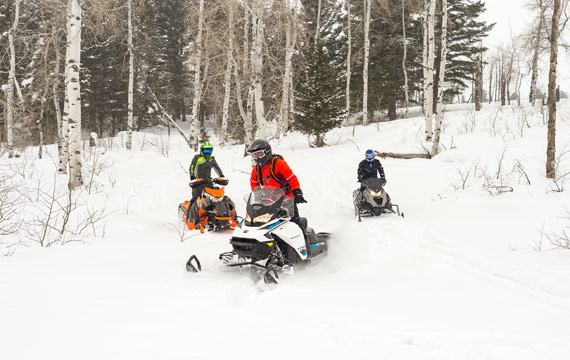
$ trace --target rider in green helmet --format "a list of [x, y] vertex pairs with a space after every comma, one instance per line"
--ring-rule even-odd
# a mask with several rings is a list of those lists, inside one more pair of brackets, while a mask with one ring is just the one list
[[[212, 182], [211, 171], [213, 167], [219, 177], [224, 177], [221, 169], [212, 154], [213, 150], [213, 145], [207, 141], [200, 145], [200, 153], [194, 156], [191, 163], [189, 171], [190, 173], [190, 180], [203, 179], [205, 180], [205, 186]], [[204, 186], [200, 186], [192, 189], [192, 196], [191, 205], [197, 197], [201, 195]]]

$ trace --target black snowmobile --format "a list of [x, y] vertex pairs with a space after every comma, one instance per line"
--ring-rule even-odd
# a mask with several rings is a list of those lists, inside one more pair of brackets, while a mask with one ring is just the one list
[[[293, 198], [286, 195], [284, 189], [266, 186], [257, 188], [247, 197], [247, 216], [234, 231], [230, 240], [233, 250], [219, 255], [219, 259], [228, 267], [249, 267], [264, 271], [264, 282], [269, 283], [277, 283], [279, 277], [278, 273], [284, 272], [291, 273], [294, 267], [306, 265], [317, 262], [326, 256], [330, 234], [322, 232], [316, 233], [312, 228], [308, 227], [306, 218], [301, 218], [301, 227], [290, 220], [293, 213]], [[197, 258], [193, 256], [187, 261], [187, 271], [199, 271]]]
[[403, 217], [403, 213], [400, 213], [399, 206], [392, 203], [389, 194], [384, 190], [384, 186], [386, 183], [386, 179], [376, 178], [369, 178], [361, 182], [361, 188], [354, 191], [353, 194], [353, 200], [355, 208], [355, 214], [361, 222], [361, 217], [366, 217], [379, 216], [386, 213], [397, 213], [398, 215]]

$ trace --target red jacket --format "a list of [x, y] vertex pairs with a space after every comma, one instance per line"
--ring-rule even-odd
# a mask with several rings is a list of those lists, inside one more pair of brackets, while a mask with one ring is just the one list
[[[252, 170], [250, 181], [252, 190], [260, 186], [260, 182], [265, 186], [271, 186], [283, 188], [286, 188], [286, 194], [292, 197], [292, 190], [296, 189], [300, 189], [299, 181], [283, 158], [279, 156], [273, 155], [273, 159], [261, 168], [261, 172], [262, 182], [258, 178], [258, 165], [255, 165]], [[276, 181], [272, 175], [271, 177], [271, 168], [274, 161], [274, 174], [283, 181], [281, 182]]]

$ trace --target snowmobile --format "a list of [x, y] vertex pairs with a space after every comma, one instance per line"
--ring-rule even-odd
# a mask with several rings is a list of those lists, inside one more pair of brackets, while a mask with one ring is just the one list
[[202, 234], [206, 228], [210, 231], [214, 231], [233, 230], [237, 225], [237, 216], [234, 202], [229, 197], [225, 195], [224, 188], [230, 181], [224, 178], [216, 178], [210, 181], [199, 179], [194, 180], [189, 184], [193, 188], [204, 186], [202, 193], [191, 206], [189, 200], [184, 202], [179, 205], [178, 211], [181, 218], [191, 230], [199, 229]]
[[[326, 257], [330, 233], [321, 232], [317, 233], [309, 227], [306, 218], [301, 218], [300, 226], [291, 221], [294, 205], [292, 197], [287, 196], [282, 188], [267, 186], [257, 188], [247, 197], [247, 214], [245, 218], [234, 231], [230, 241], [234, 250], [220, 254], [219, 258], [223, 264], [231, 268], [252, 268], [264, 272], [263, 280], [267, 283], [278, 283], [279, 273], [292, 273], [296, 266], [301, 267], [316, 263]], [[199, 262], [194, 255], [188, 261], [186, 270], [195, 272], [199, 271]]]
[[386, 213], [397, 213], [398, 215], [403, 217], [403, 213], [400, 213], [399, 206], [392, 203], [389, 194], [384, 190], [384, 186], [386, 183], [386, 179], [376, 178], [371, 178], [361, 181], [361, 188], [354, 191], [353, 194], [353, 200], [355, 208], [355, 214], [360, 222], [362, 216], [366, 217], [379, 216]]

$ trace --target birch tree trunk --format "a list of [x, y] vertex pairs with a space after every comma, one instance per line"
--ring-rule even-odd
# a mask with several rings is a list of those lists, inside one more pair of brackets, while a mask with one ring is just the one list
[[267, 139], [266, 126], [264, 111], [262, 84], [262, 78], [263, 56], [262, 52], [264, 32], [263, 14], [264, 10], [262, 0], [254, 0], [255, 8], [253, 15], [253, 38], [252, 61], [252, 82], [254, 89], [254, 96], [256, 120], [257, 127], [256, 138]]
[[368, 114], [368, 75], [370, 42], [369, 37], [370, 14], [371, 8], [371, 0], [364, 0], [365, 11], [364, 18], [364, 54], [363, 77], [363, 125], [368, 125], [369, 121]]
[[286, 133], [289, 121], [289, 104], [290, 88], [289, 88], [292, 66], [292, 61], [293, 49], [291, 36], [292, 28], [290, 17], [290, 11], [288, 1], [285, 0], [285, 6], [287, 15], [286, 34], [285, 70], [282, 82], [282, 95], [280, 111], [280, 122], [277, 127], [276, 131], [275, 138], [279, 139], [281, 135], [281, 132]]
[[192, 111], [192, 119], [190, 133], [190, 140], [194, 146], [194, 150], [197, 151], [199, 139], [199, 107], [201, 99], [201, 75], [202, 41], [203, 24], [204, 4], [204, 0], [200, 0], [199, 5], [199, 12], [198, 16], [199, 20], [198, 29], [198, 35], [196, 39], [196, 55], [194, 81], [194, 95]]
[[[244, 156], [247, 156], [247, 150], [253, 141], [255, 137], [252, 117], [253, 103], [253, 86], [251, 80], [251, 51], [249, 43], [249, 36], [251, 9], [251, 4], [250, 0], [244, 0], [244, 29], [243, 48], [242, 75], [245, 80], [249, 74], [250, 81], [247, 90], [246, 105], [244, 122], [245, 146]], [[240, 86], [239, 82], [235, 85]]]
[[475, 108], [476, 111], [480, 111], [482, 107], [481, 103], [482, 99], [482, 88], [483, 84], [482, 83], [483, 79], [482, 74], [482, 63], [481, 56], [477, 56], [476, 60], [476, 64], [475, 87], [475, 92], [474, 96]]
[[404, 83], [405, 105], [406, 108], [405, 115], [407, 118], [409, 107], [409, 94], [408, 75], [406, 63], [407, 59], [407, 40], [406, 33], [405, 10], [405, 0], [402, 0], [402, 20], [403, 42], [403, 52], [402, 67], [404, 75]]
[[424, 26], [424, 101], [425, 123], [425, 137], [426, 141], [431, 141], [433, 134], [432, 126], [433, 116], [433, 109], [434, 73], [435, 44], [434, 33], [435, 10], [436, 0], [425, 0], [425, 6], [426, 6], [424, 18], [425, 23]]
[[132, 0], [127, 0], [128, 14], [128, 34], [129, 68], [128, 100], [128, 108], [127, 131], [127, 137], [126, 146], [127, 150], [131, 150], [132, 148], [133, 117], [134, 106], [133, 102], [134, 92], [134, 57], [133, 46], [132, 11]]
[[492, 89], [493, 79], [493, 65], [492, 63], [490, 67], [489, 82], [489, 87], [488, 98], [489, 104], [491, 104], [493, 99]]
[[351, 31], [351, 11], [350, 0], [346, 0], [347, 22], [347, 48], [346, 71], [346, 91], [345, 89], [346, 107], [345, 111], [346, 113], [346, 118], [349, 119], [350, 117], [350, 89], [351, 67], [351, 60], [352, 46], [351, 42], [352, 38]]
[[7, 110], [6, 119], [6, 123], [7, 145], [9, 158], [14, 157], [13, 129], [14, 125], [14, 121], [15, 107], [14, 103], [15, 81], [16, 64], [14, 39], [19, 21], [19, 11], [21, 0], [16, 0], [14, 11], [14, 18], [12, 26], [8, 32], [8, 37], [10, 56], [10, 64], [8, 77], [7, 96], [7, 102], [6, 106]]
[[443, 119], [443, 98], [445, 73], [447, 54], [447, 27], [448, 17], [447, 0], [441, 0], [442, 10], [442, 19], [441, 42], [440, 63], [438, 85], [438, 92], [436, 108], [436, 124], [434, 140], [432, 146], [432, 156], [437, 155], [438, 151], [441, 132], [441, 127]]
[[322, 4], [322, 0], [318, 0], [317, 15], [316, 31], [315, 34], [314, 43], [316, 44], [318, 40], [320, 31], [320, 21]]
[[[289, 114], [294, 116], [295, 110], [295, 97], [294, 78], [293, 73], [290, 77], [289, 90]], [[293, 0], [294, 4], [293, 9], [292, 35], [292, 49], [295, 49], [296, 45], [297, 35], [297, 15], [298, 17], [297, 10], [297, 4], [298, 0]]]
[[67, 20], [69, 31], [67, 35], [67, 55], [66, 60], [67, 74], [69, 78], [66, 89], [69, 106], [68, 121], [69, 131], [69, 141], [68, 145], [69, 159], [69, 189], [72, 190], [77, 188], [83, 184], [81, 168], [81, 112], [80, 73], [81, 35], [82, 11], [78, 0], [69, 0], [69, 11]]
[[234, 7], [233, 3], [229, 3], [229, 7], [228, 42], [228, 52], [225, 76], [224, 83], [224, 98], [222, 114], [221, 140], [222, 146], [226, 146], [228, 139], [228, 125], [229, 109], [231, 89], [232, 56], [233, 51], [234, 17], [233, 19], [234, 11]]
[[561, 7], [560, 0], [554, 0], [554, 8], [552, 20], [552, 27], [550, 41], [550, 65], [549, 74], [548, 97], [548, 108], [549, 112], [548, 121], [547, 148], [546, 171], [546, 177], [549, 178], [554, 179], [556, 175], [555, 158], [556, 153], [555, 149], [556, 141], [556, 114], [557, 110], [556, 105], [556, 87], [557, 77], [556, 77], [558, 53], [559, 24], [560, 20]]
[[543, 0], [539, 0], [540, 14], [539, 21], [536, 32], [536, 37], [534, 47], [532, 66], [531, 84], [529, 96], [529, 101], [534, 107], [535, 103], [537, 94], [538, 68], [540, 47], [540, 42], [542, 34], [542, 30], [544, 21], [545, 7], [543, 3]]

